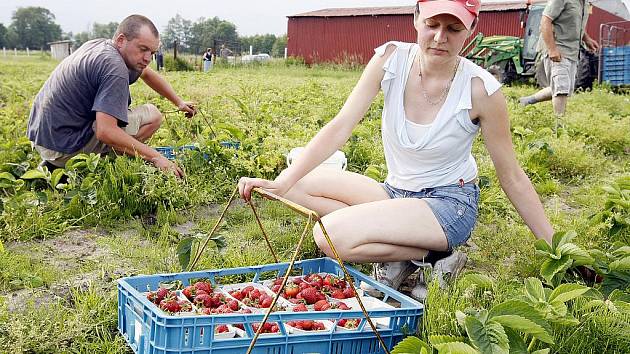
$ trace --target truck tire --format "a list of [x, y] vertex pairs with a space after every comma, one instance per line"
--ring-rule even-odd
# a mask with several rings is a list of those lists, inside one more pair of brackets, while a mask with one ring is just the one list
[[575, 89], [581, 88], [583, 90], [591, 89], [593, 83], [597, 77], [597, 68], [599, 59], [597, 55], [591, 53], [583, 48], [580, 48], [580, 59], [577, 65], [576, 80], [575, 85]]
[[487, 69], [497, 80], [503, 84], [510, 84], [515, 81], [518, 77], [514, 63], [510, 60], [504, 60], [492, 65]]

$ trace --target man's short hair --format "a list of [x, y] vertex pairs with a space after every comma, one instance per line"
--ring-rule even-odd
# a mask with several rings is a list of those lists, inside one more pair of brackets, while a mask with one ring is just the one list
[[127, 17], [121, 22], [117, 28], [114, 38], [120, 34], [124, 34], [127, 40], [132, 40], [139, 36], [141, 29], [146, 25], [157, 39], [159, 37], [159, 33], [157, 29], [151, 20], [144, 16], [136, 14]]

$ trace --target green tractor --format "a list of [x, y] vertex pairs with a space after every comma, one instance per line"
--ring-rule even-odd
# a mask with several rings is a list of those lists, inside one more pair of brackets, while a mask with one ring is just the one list
[[[527, 17], [524, 38], [509, 36], [492, 36], [486, 37], [480, 32], [462, 51], [463, 55], [470, 60], [491, 72], [501, 83], [508, 84], [515, 81], [524, 81], [530, 78], [535, 78], [540, 87], [548, 86], [544, 71], [539, 63], [536, 49], [540, 34], [540, 24], [544, 7], [543, 5], [533, 5], [528, 8], [526, 13]], [[580, 59], [577, 70], [576, 88], [590, 88], [598, 73], [598, 56], [593, 54], [582, 48], [580, 52]]]

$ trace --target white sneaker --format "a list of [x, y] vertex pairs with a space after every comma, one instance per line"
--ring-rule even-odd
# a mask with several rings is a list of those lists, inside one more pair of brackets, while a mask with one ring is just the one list
[[392, 262], [376, 263], [374, 269], [374, 275], [376, 280], [385, 285], [395, 290], [397, 290], [408, 276], [412, 274], [417, 268], [414, 264], [409, 261], [402, 261], [398, 262]]
[[[436, 261], [434, 267], [429, 263], [415, 263], [422, 268], [428, 268], [428, 274], [430, 274], [430, 279], [438, 281], [440, 288], [445, 288], [447, 280], [456, 278], [464, 267], [467, 260], [467, 254], [457, 251], [449, 256]], [[410, 296], [418, 301], [422, 302], [426, 299], [428, 290], [424, 275], [425, 275], [424, 271], [420, 271], [416, 284], [411, 291]]]
[[424, 272], [425, 271], [421, 270], [418, 275], [416, 284], [412, 289], [410, 293], [410, 296], [414, 299], [420, 302], [424, 302], [427, 296], [428, 292], [426, 283], [424, 279]]
[[[399, 262], [393, 262], [375, 263], [373, 275], [374, 279], [383, 284], [395, 290], [397, 290], [409, 275], [410, 275], [418, 268], [409, 261], [401, 261]], [[371, 296], [378, 297], [382, 295], [380, 291], [363, 281], [360, 286], [361, 289]]]

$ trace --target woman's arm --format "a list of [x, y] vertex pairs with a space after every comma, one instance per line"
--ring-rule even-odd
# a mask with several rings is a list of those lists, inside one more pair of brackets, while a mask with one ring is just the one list
[[545, 239], [550, 245], [554, 231], [552, 226], [546, 216], [539, 198], [531, 182], [517, 161], [511, 138], [507, 108], [505, 98], [500, 90], [488, 96], [482, 81], [478, 79], [473, 79], [473, 114], [480, 120], [483, 138], [496, 170], [501, 186], [523, 220], [538, 239]]

